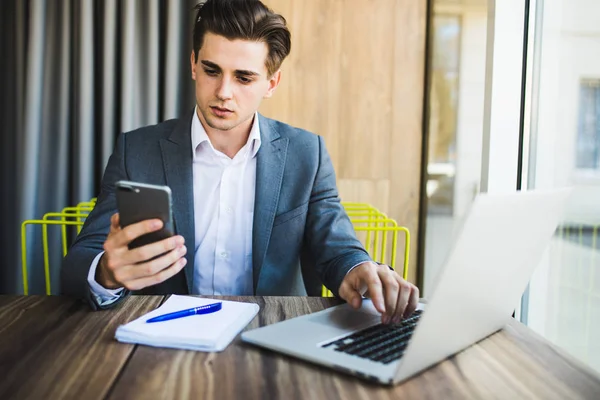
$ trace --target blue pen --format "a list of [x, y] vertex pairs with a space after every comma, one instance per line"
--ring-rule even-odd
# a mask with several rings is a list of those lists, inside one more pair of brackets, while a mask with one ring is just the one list
[[148, 323], [159, 322], [164, 321], [195, 315], [207, 314], [212, 313], [218, 311], [222, 308], [222, 302], [217, 302], [219, 303], [215, 303], [197, 307], [179, 311], [174, 312], [162, 315], [151, 318], [146, 321]]

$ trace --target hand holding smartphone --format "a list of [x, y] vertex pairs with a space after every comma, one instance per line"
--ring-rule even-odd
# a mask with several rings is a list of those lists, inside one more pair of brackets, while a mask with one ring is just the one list
[[[119, 214], [112, 215], [110, 231], [104, 244], [105, 251], [96, 270], [96, 281], [106, 289], [126, 288], [130, 290], [137, 290], [163, 282], [179, 272], [186, 265], [184, 238], [178, 235], [174, 236], [171, 205], [171, 190], [167, 187], [120, 180], [116, 185], [117, 206]], [[162, 221], [159, 226], [154, 225], [158, 220]]]

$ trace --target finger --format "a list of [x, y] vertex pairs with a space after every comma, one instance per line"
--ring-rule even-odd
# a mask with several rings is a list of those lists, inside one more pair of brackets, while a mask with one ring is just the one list
[[376, 309], [382, 314], [386, 312], [385, 304], [384, 300], [382, 287], [382, 283], [377, 273], [372, 269], [365, 269], [361, 277], [361, 281], [367, 286], [368, 297], [370, 297]]
[[403, 318], [407, 318], [414, 313], [418, 306], [419, 298], [419, 290], [416, 286], [412, 285], [411, 286], [411, 291], [409, 301], [404, 313]]
[[383, 323], [389, 323], [391, 318], [394, 317], [398, 303], [398, 299], [400, 290], [400, 286], [395, 273], [386, 267], [385, 269], [381, 268], [378, 271], [379, 278], [382, 283], [384, 302], [385, 300], [385, 318], [381, 319]]
[[116, 241], [118, 246], [123, 246], [127, 245], [135, 239], [145, 234], [161, 229], [163, 225], [162, 221], [159, 219], [152, 219], [143, 221], [133, 224], [129, 225], [121, 230], [117, 235]]
[[355, 309], [360, 308], [362, 301], [362, 296], [358, 290], [352, 287], [352, 285], [344, 281], [341, 285], [338, 292], [339, 296], [349, 304]]
[[125, 251], [122, 255], [124, 265], [139, 263], [153, 259], [153, 258], [166, 253], [183, 245], [185, 241], [183, 237], [179, 235], [171, 237], [134, 249]]
[[111, 216], [111, 222], [110, 231], [112, 232], [116, 232], [120, 229], [119, 220], [119, 215], [120, 214], [116, 213]]
[[121, 281], [129, 281], [153, 276], [159, 273], [166, 268], [167, 268], [180, 259], [186, 254], [187, 249], [184, 245], [180, 245], [166, 254], [149, 261], [139, 264], [129, 265], [126, 270], [122, 272], [123, 275], [118, 274]]
[[400, 322], [404, 314], [411, 295], [411, 284], [405, 281], [398, 276], [400, 288], [399, 294], [397, 300], [396, 312], [393, 317], [393, 321], [396, 323]]
[[123, 286], [129, 290], [139, 290], [149, 286], [155, 285], [165, 281], [181, 271], [182, 268], [186, 265], [187, 261], [185, 258], [181, 258], [154, 275], [126, 282]]

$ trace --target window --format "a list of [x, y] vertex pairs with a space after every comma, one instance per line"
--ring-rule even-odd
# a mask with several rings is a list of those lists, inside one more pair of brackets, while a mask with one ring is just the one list
[[[531, 281], [529, 293], [523, 302], [522, 312], [529, 327], [593, 368], [600, 372], [600, 259], [600, 160], [600, 25], [589, 17], [598, 1], [536, 0], [537, 8], [529, 13], [536, 18], [536, 33], [529, 32], [535, 44], [531, 47], [534, 60], [531, 64], [532, 88], [531, 119], [531, 136], [529, 158], [528, 188], [541, 189], [569, 186], [574, 190], [564, 209], [561, 224]], [[568, 154], [563, 154], [568, 147]]]
[[430, 96], [430, 106], [427, 191], [428, 197], [428, 209], [430, 213], [446, 215], [452, 215], [454, 195], [454, 179], [456, 164], [456, 146], [457, 114], [461, 30], [461, 20], [459, 15], [442, 15], [433, 15], [433, 42]]
[[438, 273], [441, 269], [452, 243], [453, 233], [462, 220], [478, 191], [481, 178], [483, 126], [484, 122], [485, 68], [487, 42], [488, 2], [484, 0], [453, 1], [447, 0], [433, 0], [430, 33], [428, 90], [428, 131], [426, 197], [424, 206], [426, 210], [423, 264], [420, 277], [422, 295], [428, 296]]

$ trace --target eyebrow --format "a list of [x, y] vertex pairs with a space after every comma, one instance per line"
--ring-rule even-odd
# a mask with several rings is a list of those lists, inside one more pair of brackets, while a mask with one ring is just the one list
[[[235, 70], [235, 74], [239, 75], [250, 76], [259, 76], [261, 75], [257, 72], [252, 71], [248, 70]], [[222, 71], [222, 69], [216, 64], [210, 61], [206, 60], [201, 60], [201, 63], [205, 66], [218, 71]]]

